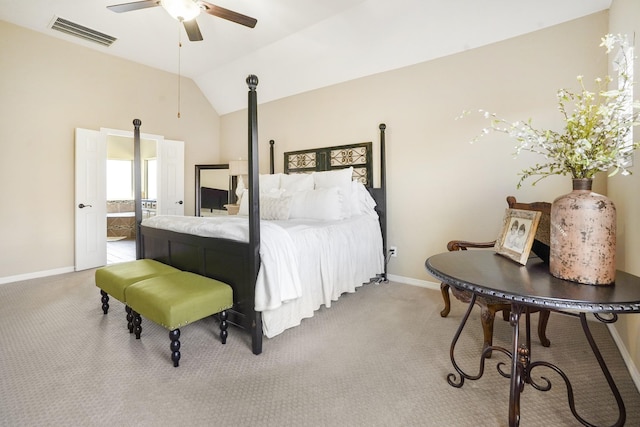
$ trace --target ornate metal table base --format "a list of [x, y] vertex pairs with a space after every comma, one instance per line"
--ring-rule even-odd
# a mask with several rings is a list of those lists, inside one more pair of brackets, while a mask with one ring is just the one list
[[[541, 376], [539, 381], [531, 377], [533, 369], [543, 366], [554, 371], [564, 380], [567, 392], [569, 407], [574, 417], [582, 424], [586, 426], [595, 426], [577, 414], [572, 386], [566, 374], [555, 365], [545, 361], [539, 361], [531, 362], [530, 346], [530, 316], [526, 305], [511, 301], [510, 325], [513, 329], [512, 351], [497, 345], [483, 349], [480, 359], [479, 371], [477, 375], [471, 375], [462, 370], [456, 362], [454, 353], [456, 344], [475, 304], [476, 294], [474, 293], [471, 299], [467, 310], [452, 341], [450, 349], [450, 357], [454, 368], [459, 376], [459, 380], [454, 372], [447, 375], [447, 381], [451, 386], [459, 388], [464, 385], [465, 380], [477, 380], [483, 376], [487, 352], [496, 351], [506, 354], [511, 360], [511, 368], [509, 373], [503, 370], [505, 362], [499, 362], [496, 367], [498, 372], [505, 378], [510, 378], [509, 427], [519, 426], [520, 416], [520, 396], [527, 384], [540, 391], [547, 391], [551, 389], [551, 383], [548, 378]], [[579, 317], [585, 335], [611, 390], [618, 406], [619, 415], [614, 427], [625, 425], [626, 413], [622, 398], [595, 342], [588, 326], [585, 313], [576, 314], [558, 311], [559, 313]], [[526, 343], [520, 344], [520, 319], [523, 313], [526, 317]], [[604, 323], [614, 323], [618, 316], [614, 313], [607, 319], [595, 313], [595, 318]]]

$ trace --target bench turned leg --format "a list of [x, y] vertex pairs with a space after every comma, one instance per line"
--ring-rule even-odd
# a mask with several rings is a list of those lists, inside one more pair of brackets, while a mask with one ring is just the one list
[[133, 320], [134, 319], [133, 312], [130, 306], [126, 306], [125, 308], [126, 312], [127, 326], [130, 334], [133, 333], [134, 329]]
[[179, 350], [180, 348], [180, 340], [179, 342], [180, 334], [180, 329], [176, 329], [169, 332], [169, 336], [171, 341], [170, 345], [171, 353], [171, 360], [173, 361], [174, 367], [178, 367], [181, 354]]
[[136, 339], [140, 339], [142, 327], [141, 329], [141, 318], [140, 314], [132, 310], [133, 320], [133, 328], [135, 333]]
[[222, 344], [226, 344], [226, 340], [228, 335], [227, 328], [228, 328], [228, 324], [227, 319], [228, 315], [226, 310], [225, 310], [220, 313], [220, 337]]
[[107, 293], [103, 290], [100, 290], [102, 306], [103, 313], [106, 315], [108, 313], [109, 307], [108, 300], [109, 302], [109, 297]]

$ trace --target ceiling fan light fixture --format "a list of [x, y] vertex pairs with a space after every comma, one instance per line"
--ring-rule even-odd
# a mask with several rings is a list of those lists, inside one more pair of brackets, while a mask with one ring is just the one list
[[201, 11], [201, 7], [196, 1], [192, 0], [161, 0], [161, 6], [175, 19], [182, 21], [189, 21], [195, 18], [199, 15]]

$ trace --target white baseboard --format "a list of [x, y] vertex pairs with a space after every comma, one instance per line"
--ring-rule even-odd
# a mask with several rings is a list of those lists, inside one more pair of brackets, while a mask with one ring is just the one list
[[0, 285], [14, 282], [28, 280], [67, 273], [74, 271], [74, 266], [69, 266], [71, 267], [66, 267], [50, 270], [36, 272], [19, 275], [12, 276], [0, 277]]
[[620, 352], [627, 367], [631, 377], [638, 391], [640, 391], [640, 374], [637, 367], [634, 362], [631, 356], [623, 342], [614, 324], [608, 324], [609, 331]]
[[422, 280], [407, 277], [388, 274], [387, 277], [389, 281], [421, 287], [436, 290], [440, 290], [440, 283], [438, 283]]
[[[613, 339], [621, 354], [627, 367], [629, 373], [638, 391], [640, 391], [640, 373], [632, 358], [613, 324], [609, 324], [608, 327]], [[388, 274], [387, 278], [391, 281], [435, 290], [440, 290], [440, 283], [438, 283], [411, 278]], [[589, 316], [588, 320], [598, 321]]]

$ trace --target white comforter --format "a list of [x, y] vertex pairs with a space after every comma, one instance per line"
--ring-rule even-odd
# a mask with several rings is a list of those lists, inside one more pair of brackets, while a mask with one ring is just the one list
[[[278, 225], [262, 220], [260, 232], [261, 237], [260, 254], [262, 263], [258, 276], [255, 293], [255, 311], [262, 311], [277, 308], [284, 302], [301, 297], [300, 281], [297, 258], [293, 241], [287, 232]], [[246, 218], [237, 216], [215, 217], [196, 217], [163, 215], [151, 217], [142, 221], [142, 225], [150, 227], [206, 237], [215, 237], [247, 242], [249, 241], [248, 222]]]
[[[261, 221], [261, 241], [260, 248], [261, 264], [255, 291], [255, 310], [262, 312], [264, 334], [268, 337], [273, 337], [288, 328], [299, 324], [303, 318], [310, 317], [323, 304], [328, 307], [343, 293], [351, 292], [383, 271], [382, 239], [377, 218], [367, 215], [361, 215], [340, 221], [299, 220], [277, 221]], [[207, 237], [216, 237], [248, 242], [248, 219], [241, 216], [213, 217], [157, 216], [143, 220], [142, 225]]]

